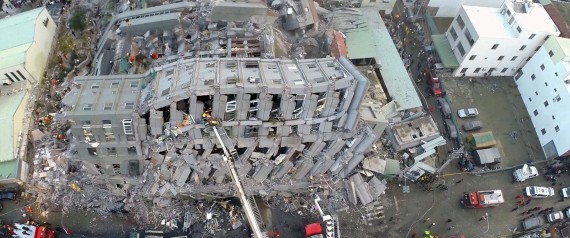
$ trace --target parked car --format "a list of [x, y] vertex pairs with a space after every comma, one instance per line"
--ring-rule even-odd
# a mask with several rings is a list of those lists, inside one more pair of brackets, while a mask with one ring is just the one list
[[452, 112], [451, 108], [449, 104], [446, 100], [442, 98], [438, 98], [437, 100], [439, 107], [440, 105], [440, 110], [442, 114], [442, 116], [446, 119], [450, 119], [452, 114]]
[[553, 212], [547, 215], [547, 218], [548, 222], [556, 222], [564, 219], [564, 215], [562, 211], [556, 211], [558, 212]]
[[518, 182], [522, 182], [528, 179], [530, 179], [538, 176], [539, 175], [537, 170], [535, 166], [528, 166], [526, 163], [522, 168], [518, 169], [513, 172], [514, 181]]
[[526, 196], [533, 198], [543, 198], [553, 196], [555, 195], [554, 189], [551, 187], [528, 186], [527, 186], [525, 189], [525, 192]]
[[568, 207], [564, 209], [564, 212], [567, 218], [570, 218], [570, 207]]
[[545, 224], [546, 224], [546, 221], [543, 216], [535, 216], [537, 217], [533, 217], [523, 220], [522, 224], [525, 231], [526, 230], [531, 230], [536, 228], [541, 227]]
[[566, 187], [568, 188], [562, 188], [560, 191], [560, 195], [562, 198], [566, 198], [570, 197], [570, 187]]
[[0, 192], [0, 200], [14, 200], [16, 196], [15, 192], [7, 191], [2, 191], [4, 192]]
[[475, 117], [479, 115], [478, 109], [476, 108], [466, 108], [464, 109], [459, 109], [457, 113], [460, 118], [464, 118]]
[[457, 129], [455, 125], [451, 119], [445, 119], [446, 131], [447, 129], [448, 134], [451, 139], [457, 139], [458, 137], [457, 133]]
[[469, 122], [465, 122], [462, 126], [465, 131], [477, 131], [483, 128], [483, 123], [480, 121], [467, 121]]

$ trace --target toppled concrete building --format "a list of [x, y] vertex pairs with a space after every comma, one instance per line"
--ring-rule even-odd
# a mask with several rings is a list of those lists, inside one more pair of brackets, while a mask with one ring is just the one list
[[212, 6], [207, 3], [199, 4], [192, 2], [183, 2], [130, 11], [119, 14], [113, 18], [104, 32], [98, 44], [95, 59], [94, 75], [124, 74], [142, 74], [148, 70], [153, 62], [167, 58], [190, 57], [216, 58], [233, 57], [250, 57], [273, 58], [273, 30], [255, 21], [270, 21], [272, 17], [268, 15], [267, 7], [258, 2], [245, 4], [232, 14], [227, 14], [228, 10], [237, 3], [220, 1]]
[[[143, 74], [126, 76], [120, 75], [76, 77], [75, 86], [65, 97], [63, 103], [67, 108], [65, 115], [72, 123], [74, 158], [83, 161], [100, 180], [122, 187], [131, 184], [142, 186], [142, 195], [167, 197], [181, 194], [194, 197], [207, 195], [232, 196], [234, 187], [223, 159], [221, 145], [212, 131], [212, 127], [225, 132], [231, 140], [228, 144], [235, 145], [239, 160], [233, 161], [245, 188], [249, 194], [271, 195], [281, 191], [304, 191], [313, 184], [312, 178], [325, 176], [337, 180], [350, 176], [379, 136], [367, 123], [361, 122], [359, 110], [369, 82], [346, 58], [334, 59], [288, 60], [244, 58], [191, 59], [181, 58], [155, 67]], [[373, 122], [381, 119], [370, 118]]]

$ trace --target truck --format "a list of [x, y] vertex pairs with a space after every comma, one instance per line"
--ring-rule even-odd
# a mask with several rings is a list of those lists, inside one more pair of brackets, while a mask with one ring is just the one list
[[498, 206], [504, 202], [504, 198], [501, 190], [485, 190], [481, 191], [466, 193], [461, 201], [462, 206], [466, 208], [478, 208], [493, 207]]
[[424, 71], [426, 80], [431, 94], [437, 97], [441, 97], [442, 95], [442, 91], [440, 87], [440, 83], [439, 79], [436, 75], [435, 72], [430, 69], [425, 69]]
[[312, 223], [305, 226], [305, 237], [310, 238], [324, 238], [322, 228], [320, 223], [318, 222], [316, 223]]
[[536, 167], [525, 164], [522, 168], [518, 169], [513, 172], [514, 181], [517, 182], [522, 182], [527, 180], [528, 179], [533, 178], [538, 176], [538, 171], [536, 168]]

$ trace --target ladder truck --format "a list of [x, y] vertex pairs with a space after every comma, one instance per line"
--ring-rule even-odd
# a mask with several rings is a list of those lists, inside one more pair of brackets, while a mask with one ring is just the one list
[[223, 158], [229, 168], [231, 177], [236, 187], [238, 197], [243, 207], [246, 218], [247, 218], [255, 238], [267, 238], [267, 233], [264, 231], [262, 231], [262, 221], [261, 216], [256, 203], [253, 196], [248, 196], [245, 192], [237, 172], [234, 165], [234, 161], [238, 159], [238, 154], [234, 147], [233, 143], [227, 134], [224, 129], [217, 130], [216, 126], [211, 126], [217, 138], [220, 143], [224, 153]]

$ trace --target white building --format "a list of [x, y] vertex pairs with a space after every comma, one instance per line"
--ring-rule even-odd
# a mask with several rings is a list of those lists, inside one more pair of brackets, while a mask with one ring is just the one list
[[435, 17], [455, 17], [463, 5], [475, 6], [488, 7], [493, 7], [497, 8], [502, 5], [502, 1], [496, 0], [456, 0], [452, 1], [446, 0], [430, 0], [428, 4], [428, 11]]
[[497, 8], [473, 6], [462, 6], [457, 16], [455, 17], [445, 35], [460, 66], [452, 72], [454, 76], [513, 76], [528, 60], [543, 43], [549, 35], [558, 36], [560, 33], [552, 20], [541, 4], [510, 0], [506, 0], [501, 7]]
[[36, 9], [14, 15], [0, 20], [0, 43], [0, 81], [5, 82], [16, 82], [28, 80], [38, 82], [45, 70], [47, 64], [47, 60], [56, 32], [56, 25], [45, 8], [36, 8]]
[[0, 134], [2, 138], [0, 145], [0, 184], [25, 183], [28, 173], [28, 165], [25, 161], [29, 120], [31, 112], [29, 101], [31, 83], [40, 81], [46, 68], [47, 60], [56, 31], [55, 24], [45, 8], [39, 8], [11, 16], [0, 20], [0, 69], [0, 125]]
[[570, 39], [558, 37], [550, 37], [538, 51], [534, 55], [515, 77], [518, 88], [529, 114], [546, 157], [551, 158], [570, 155], [570, 114], [570, 70]]

